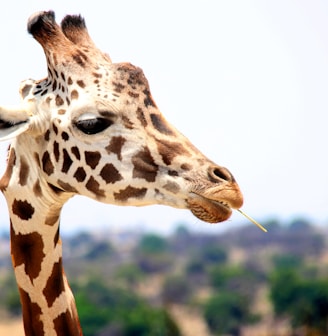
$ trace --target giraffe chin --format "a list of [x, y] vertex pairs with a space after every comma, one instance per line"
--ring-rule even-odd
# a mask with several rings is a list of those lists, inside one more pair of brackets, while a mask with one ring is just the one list
[[226, 220], [232, 215], [232, 210], [228, 204], [224, 202], [217, 201], [211, 200], [199, 195], [192, 193], [187, 200], [188, 207], [192, 214], [201, 220], [210, 223], [218, 223]]

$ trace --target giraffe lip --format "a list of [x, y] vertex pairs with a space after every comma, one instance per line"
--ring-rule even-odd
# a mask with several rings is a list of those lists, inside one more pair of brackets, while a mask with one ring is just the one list
[[189, 196], [187, 200], [188, 207], [191, 212], [198, 218], [206, 222], [211, 223], [216, 223], [221, 222], [226, 220], [230, 217], [232, 212], [232, 208], [227, 201], [210, 199], [199, 194], [192, 192]]

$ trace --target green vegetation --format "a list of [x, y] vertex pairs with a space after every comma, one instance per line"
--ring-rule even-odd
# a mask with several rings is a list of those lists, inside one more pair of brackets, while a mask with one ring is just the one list
[[[63, 239], [65, 269], [75, 296], [85, 336], [161, 336], [180, 335], [181, 322], [175, 313], [177, 306], [197, 313], [213, 335], [244, 335], [245, 326], [252, 328], [265, 323], [274, 325], [280, 321], [288, 321], [290, 329], [295, 334], [322, 336], [328, 334], [328, 275], [327, 234], [300, 217], [285, 226], [275, 219], [263, 224], [270, 230], [266, 234], [252, 226], [244, 226], [218, 235], [196, 234], [181, 225], [169, 238], [149, 233], [145, 235], [101, 236], [84, 232], [72, 237]], [[15, 316], [20, 314], [19, 296], [10, 266], [9, 250], [8, 254], [0, 255], [0, 313]], [[8, 245], [8, 236], [0, 236], [2, 246]], [[263, 311], [262, 306], [270, 307]]]
[[102, 282], [93, 278], [84, 285], [75, 286], [75, 296], [83, 331], [85, 336], [91, 336], [106, 331], [106, 335], [110, 334], [110, 330], [114, 335], [114, 329], [116, 334], [130, 336], [180, 336], [179, 329], [166, 311], [158, 308], [152, 307], [139, 297], [134, 294], [120, 288], [107, 286]]

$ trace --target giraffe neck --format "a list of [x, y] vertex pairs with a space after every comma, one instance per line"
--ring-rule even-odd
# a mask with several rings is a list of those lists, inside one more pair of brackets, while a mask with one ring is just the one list
[[49, 336], [62, 335], [82, 335], [73, 295], [69, 287], [63, 270], [62, 259], [62, 247], [59, 235], [59, 218], [62, 206], [69, 196], [62, 194], [59, 190], [40, 184], [38, 177], [34, 178], [28, 160], [21, 155], [16, 154], [13, 147], [9, 155], [7, 171], [0, 182], [0, 187], [6, 198], [9, 210], [11, 222], [11, 247], [12, 261], [21, 298], [24, 327], [26, 335], [45, 335]]

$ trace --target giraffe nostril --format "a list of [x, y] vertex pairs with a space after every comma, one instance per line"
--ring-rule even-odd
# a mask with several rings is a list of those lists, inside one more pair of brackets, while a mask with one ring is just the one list
[[225, 167], [213, 166], [215, 167], [210, 167], [208, 173], [209, 173], [209, 177], [213, 182], [218, 183], [224, 181], [230, 182], [234, 182], [234, 178], [227, 168], [223, 168]]

